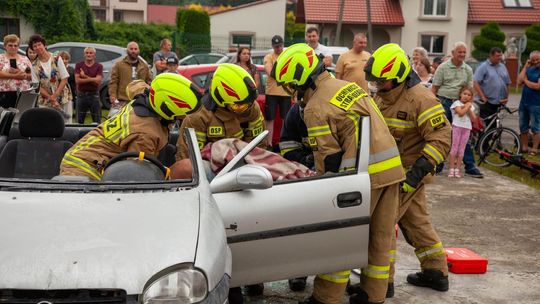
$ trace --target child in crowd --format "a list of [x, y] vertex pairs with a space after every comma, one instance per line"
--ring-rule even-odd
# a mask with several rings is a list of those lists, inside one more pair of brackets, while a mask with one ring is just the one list
[[450, 171], [448, 177], [462, 177], [460, 170], [462, 164], [465, 147], [468, 141], [471, 129], [472, 129], [472, 121], [476, 120], [475, 112], [475, 108], [472, 101], [473, 99], [473, 89], [467, 86], [463, 86], [459, 92], [460, 100], [456, 100], [451, 106], [452, 118], [453, 119], [452, 126], [452, 145], [450, 153]]

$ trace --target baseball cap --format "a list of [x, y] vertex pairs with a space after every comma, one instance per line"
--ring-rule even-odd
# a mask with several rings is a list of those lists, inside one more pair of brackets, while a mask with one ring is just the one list
[[167, 57], [166, 63], [169, 64], [178, 64], [178, 59], [177, 59], [174, 57], [169, 57], [168, 59]]
[[273, 36], [271, 42], [272, 46], [282, 45], [284, 42], [282, 37], [278, 35], [274, 35], [276, 36]]

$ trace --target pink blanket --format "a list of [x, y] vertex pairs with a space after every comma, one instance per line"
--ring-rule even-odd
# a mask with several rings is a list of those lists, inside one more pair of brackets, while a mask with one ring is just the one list
[[[245, 162], [249, 164], [253, 164], [261, 166], [269, 170], [274, 181], [294, 179], [316, 175], [316, 172], [299, 163], [287, 160], [278, 154], [257, 147], [252, 150], [250, 154], [245, 157]], [[217, 174], [229, 161], [233, 159], [235, 155], [247, 145], [247, 143], [238, 139], [229, 138], [210, 143], [205, 146], [201, 152], [203, 159], [210, 161], [212, 171]]]

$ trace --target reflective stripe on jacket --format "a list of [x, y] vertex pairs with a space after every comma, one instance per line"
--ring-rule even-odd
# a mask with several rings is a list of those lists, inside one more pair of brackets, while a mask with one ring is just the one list
[[370, 116], [370, 153], [368, 170], [371, 180], [371, 187], [375, 189], [399, 182], [404, 179], [404, 174], [396, 144], [390, 133], [382, 115], [373, 100], [356, 84], [333, 78], [328, 72], [324, 72], [315, 80], [316, 90], [308, 89], [304, 97], [307, 102], [304, 112], [304, 116], [309, 138], [314, 138], [315, 146], [312, 147], [314, 151], [316, 169], [319, 174], [325, 173], [324, 161], [326, 157], [338, 153], [342, 153], [341, 162], [339, 166], [339, 171], [355, 170], [359, 143], [359, 119], [363, 116]]
[[376, 97], [376, 100], [388, 126], [397, 143], [401, 155], [401, 159], [405, 168], [409, 167], [422, 155], [435, 165], [443, 162], [449, 152], [451, 140], [451, 126], [445, 116], [443, 107], [432, 92], [419, 83], [409, 88], [405, 82], [389, 92], [379, 92]]
[[[265, 130], [264, 123], [264, 119], [258, 103], [255, 102], [249, 109], [244, 112], [239, 114], [231, 112], [224, 108], [218, 108], [213, 112], [204, 107], [195, 113], [188, 115], [183, 121], [179, 131], [179, 136], [177, 146], [176, 160], [188, 158], [189, 154], [187, 144], [184, 137], [185, 128], [192, 128], [195, 130], [199, 148], [202, 150], [207, 143], [217, 141], [226, 138], [238, 138], [246, 142], [250, 142], [254, 138]], [[266, 149], [267, 142], [263, 140], [259, 146]]]
[[157, 117], [141, 117], [136, 115], [130, 102], [121, 111], [88, 133], [66, 152], [60, 167], [60, 175], [73, 175], [73, 168], [76, 168], [80, 172], [94, 180], [101, 180], [102, 170], [111, 158], [121, 153], [129, 151], [140, 152], [141, 151], [156, 157], [168, 142], [168, 128], [162, 125]]

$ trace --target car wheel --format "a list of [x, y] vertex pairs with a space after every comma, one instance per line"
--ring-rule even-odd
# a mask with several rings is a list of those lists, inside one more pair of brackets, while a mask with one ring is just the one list
[[101, 89], [100, 94], [100, 100], [102, 107], [102, 108], [109, 109], [110, 109], [111, 105], [110, 103], [108, 90], [108, 86], [105, 86]]

